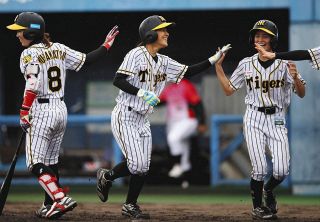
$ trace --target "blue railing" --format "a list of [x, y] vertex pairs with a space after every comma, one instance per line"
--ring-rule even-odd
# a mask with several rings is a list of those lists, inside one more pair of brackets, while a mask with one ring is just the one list
[[[70, 127], [81, 126], [88, 123], [101, 124], [110, 124], [111, 120], [111, 116], [95, 115], [68, 115], [68, 118], [67, 127]], [[19, 126], [19, 116], [17, 115], [0, 115], [0, 126], [4, 125], [9, 126]], [[62, 178], [61, 181], [69, 184], [76, 183], [95, 183], [95, 179], [91, 178]], [[120, 148], [119, 148], [117, 143], [113, 137], [112, 145], [113, 153], [113, 160], [117, 163], [122, 161], [122, 154]], [[37, 182], [34, 180], [29, 181], [24, 179], [20, 180], [18, 179], [12, 182], [27, 184], [30, 183], [32, 184]], [[10, 164], [1, 164], [0, 162], [0, 169], [5, 170], [9, 169]], [[119, 180], [119, 183], [121, 183], [121, 180]]]
[[[243, 132], [241, 131], [228, 145], [223, 151], [220, 151], [220, 139], [221, 131], [220, 126], [224, 124], [236, 124], [234, 123], [242, 124], [243, 118], [241, 115], [213, 115], [211, 118], [211, 138], [210, 147], [211, 151], [210, 170], [210, 176], [211, 186], [215, 186], [223, 184], [240, 185], [249, 184], [250, 178], [242, 179], [226, 179], [221, 176], [220, 169], [221, 163], [226, 160], [229, 156], [233, 154], [235, 150], [239, 148], [244, 141]], [[286, 178], [282, 185], [288, 187], [290, 184], [290, 177]], [[268, 162], [268, 166], [272, 166], [271, 159], [267, 158]]]

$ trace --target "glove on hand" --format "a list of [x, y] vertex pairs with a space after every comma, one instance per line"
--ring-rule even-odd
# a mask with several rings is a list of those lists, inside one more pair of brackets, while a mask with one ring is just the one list
[[231, 44], [226, 44], [228, 45], [223, 46], [221, 50], [219, 50], [223, 53], [224, 53], [231, 49], [231, 47], [232, 49]]
[[155, 92], [147, 91], [146, 91], [142, 89], [141, 88], [138, 92], [137, 96], [140, 97], [146, 102], [150, 105], [154, 107], [155, 106], [160, 102], [160, 99], [153, 93]]
[[117, 25], [115, 26], [111, 29], [107, 35], [104, 44], [103, 42], [103, 46], [109, 50], [111, 47], [115, 39], [115, 38], [119, 33], [118, 27]]
[[221, 58], [222, 54], [226, 52], [232, 48], [231, 45], [232, 44], [227, 44], [229, 45], [222, 46], [224, 47], [217, 52], [216, 53], [215, 55], [209, 58], [209, 62], [211, 63], [212, 66], [215, 63]]
[[28, 128], [31, 126], [29, 111], [29, 110], [20, 109], [20, 125], [23, 131], [27, 133]]

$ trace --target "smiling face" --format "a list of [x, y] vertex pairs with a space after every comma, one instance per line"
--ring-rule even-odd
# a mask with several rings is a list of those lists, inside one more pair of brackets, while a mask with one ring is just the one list
[[23, 35], [23, 30], [18, 30], [16, 36], [19, 40], [20, 42], [23, 47], [29, 47], [32, 41], [33, 40], [30, 40], [26, 39]]
[[263, 47], [266, 51], [271, 52], [272, 52], [271, 42], [271, 38], [270, 34], [268, 34], [265, 32], [261, 30], [259, 30], [255, 33], [254, 38], [254, 43], [256, 43]]
[[164, 28], [160, 29], [156, 30], [156, 31], [158, 35], [157, 41], [154, 43], [160, 48], [166, 48], [168, 45], [168, 40], [169, 34], [166, 28]]

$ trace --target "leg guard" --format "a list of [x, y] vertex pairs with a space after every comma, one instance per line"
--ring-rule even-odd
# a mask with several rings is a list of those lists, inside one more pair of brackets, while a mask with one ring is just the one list
[[56, 177], [49, 174], [42, 174], [38, 179], [39, 183], [46, 192], [51, 198], [54, 202], [55, 201], [59, 200], [65, 197], [65, 195], [62, 188], [61, 188], [57, 185], [57, 181]]

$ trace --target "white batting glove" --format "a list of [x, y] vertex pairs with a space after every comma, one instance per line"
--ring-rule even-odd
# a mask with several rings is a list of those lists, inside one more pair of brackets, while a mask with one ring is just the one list
[[118, 27], [117, 25], [113, 27], [109, 32], [106, 37], [105, 41], [102, 45], [109, 50], [111, 47], [116, 37], [119, 33]]
[[154, 92], [148, 91], [141, 89], [140, 89], [137, 94], [137, 96], [142, 98], [145, 102], [154, 107], [155, 106], [160, 102], [160, 99], [156, 96]]
[[222, 52], [223, 53], [224, 53], [231, 49], [231, 47], [232, 49], [231, 44], [226, 44], [228, 45], [223, 46], [221, 50]]
[[232, 48], [231, 45], [232, 44], [228, 44], [224, 46], [223, 45], [222, 49], [221, 49], [217, 52], [216, 53], [216, 54], [212, 56], [208, 59], [211, 64], [212, 65], [216, 63], [221, 57], [223, 53], [225, 53]]

